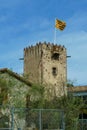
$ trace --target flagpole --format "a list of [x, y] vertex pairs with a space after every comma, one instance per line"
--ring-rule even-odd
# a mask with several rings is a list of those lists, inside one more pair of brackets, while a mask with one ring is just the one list
[[[55, 26], [54, 32], [54, 44], [56, 44], [56, 28]], [[56, 17], [55, 19], [55, 24], [56, 26]]]
[[66, 26], [66, 23], [55, 18], [55, 24], [54, 37], [54, 44], [56, 44], [56, 30], [58, 29], [62, 31], [62, 29], [63, 31]]

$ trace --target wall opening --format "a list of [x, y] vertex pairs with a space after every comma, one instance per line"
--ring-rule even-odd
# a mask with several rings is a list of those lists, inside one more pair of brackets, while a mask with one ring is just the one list
[[59, 55], [61, 54], [57, 53], [53, 53], [51, 57], [52, 60], [59, 60]]
[[57, 69], [58, 68], [54, 67], [53, 66], [52, 71], [53, 76], [56, 76], [57, 74]]

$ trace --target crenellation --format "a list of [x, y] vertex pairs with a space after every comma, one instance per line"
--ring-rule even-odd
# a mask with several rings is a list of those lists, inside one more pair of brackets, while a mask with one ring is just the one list
[[36, 44], [35, 48], [36, 58], [38, 57], [38, 45]]
[[36, 54], [35, 50], [35, 46], [33, 47], [34, 51], [34, 57], [35, 59], [35, 54]]
[[39, 47], [41, 44], [41, 42], [39, 42]]
[[47, 45], [47, 42], [45, 41], [41, 44]]

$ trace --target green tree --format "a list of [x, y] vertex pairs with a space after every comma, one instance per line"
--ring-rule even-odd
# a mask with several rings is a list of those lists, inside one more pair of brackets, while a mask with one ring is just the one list
[[7, 82], [3, 79], [0, 78], [0, 105], [2, 105], [6, 103], [8, 99], [8, 93]]
[[7, 74], [0, 74], [0, 86], [1, 92], [0, 97], [1, 95], [0, 99], [3, 99], [1, 100], [2, 104], [1, 105], [13, 107], [25, 107], [26, 101], [26, 94], [28, 91], [28, 89], [29, 87], [20, 81], [11, 76], [10, 76]]
[[[29, 104], [27, 106], [32, 109], [33, 108], [55, 109], [59, 109], [64, 110], [64, 118], [65, 122], [66, 130], [73, 130], [77, 129], [75, 125], [78, 121], [78, 118], [82, 108], [86, 107], [86, 105], [83, 100], [83, 99], [78, 97], [74, 97], [72, 94], [66, 95], [59, 97], [56, 96], [52, 98], [47, 99], [47, 96], [48, 95], [50, 95], [51, 98], [53, 94], [48, 91], [48, 89], [46, 93], [45, 86], [37, 84], [33, 84], [32, 87], [27, 86], [19, 81], [10, 76], [4, 75], [0, 75], [0, 88], [1, 92], [0, 97], [0, 103], [1, 105], [6, 104], [10, 106], [19, 107], [23, 107], [27, 104]], [[68, 87], [72, 87], [73, 86], [72, 83], [69, 83]], [[27, 100], [25, 100], [26, 95], [28, 95], [29, 99], [28, 97]], [[51, 91], [52, 92], [54, 92], [53, 87]], [[46, 95], [44, 94], [48, 94]]]
[[[60, 97], [54, 96], [56, 97], [51, 98], [51, 100], [48, 100], [44, 97], [46, 96], [43, 96], [44, 100], [44, 103], [43, 101], [40, 97], [40, 100], [35, 100], [31, 101], [31, 105], [32, 107], [30, 108], [37, 108], [52, 109], [59, 109], [64, 111], [64, 118], [66, 130], [77, 130], [76, 125], [78, 122], [79, 116], [83, 107], [84, 108], [87, 106], [83, 100], [83, 98], [79, 97], [74, 97], [73, 94], [67, 94], [69, 95], [65, 95]], [[39, 101], [43, 103], [42, 104], [40, 103], [39, 105]]]

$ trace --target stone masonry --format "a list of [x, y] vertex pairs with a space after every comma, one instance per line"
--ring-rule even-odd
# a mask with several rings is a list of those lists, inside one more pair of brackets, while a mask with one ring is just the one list
[[46, 42], [42, 43], [39, 42], [34, 46], [29, 47], [25, 48], [24, 49], [24, 73], [30, 81], [34, 83], [45, 84], [46, 87], [53, 92], [55, 96], [60, 96], [66, 93], [66, 88], [67, 72], [67, 59], [66, 48], [64, 46], [51, 44]]

